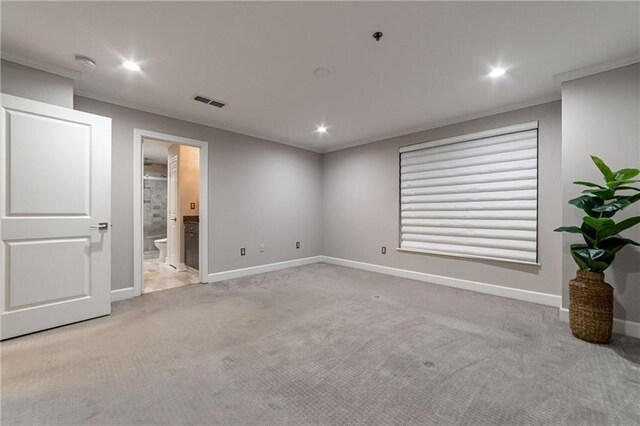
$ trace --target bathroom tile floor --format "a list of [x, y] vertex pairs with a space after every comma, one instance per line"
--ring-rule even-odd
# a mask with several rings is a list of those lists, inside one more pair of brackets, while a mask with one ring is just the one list
[[190, 270], [182, 271], [178, 271], [169, 265], [159, 263], [157, 259], [144, 259], [144, 280], [143, 293], [147, 293], [155, 291], [178, 287], [199, 282], [199, 277], [197, 273]]

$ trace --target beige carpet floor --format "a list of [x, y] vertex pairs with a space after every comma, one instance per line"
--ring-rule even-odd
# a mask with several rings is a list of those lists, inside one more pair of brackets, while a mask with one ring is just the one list
[[2, 346], [2, 425], [81, 424], [125, 425], [282, 424], [517, 425], [521, 424], [640, 425], [640, 340], [617, 336], [611, 345], [592, 345], [573, 338], [565, 324], [557, 320], [557, 309], [325, 264], [316, 264], [213, 284], [193, 284], [114, 303], [113, 315], [4, 342]]

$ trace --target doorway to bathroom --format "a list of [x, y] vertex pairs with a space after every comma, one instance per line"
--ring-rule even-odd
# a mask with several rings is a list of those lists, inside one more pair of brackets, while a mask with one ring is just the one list
[[134, 295], [203, 282], [207, 282], [207, 217], [206, 213], [207, 199], [207, 142], [136, 129], [134, 133], [134, 266]]

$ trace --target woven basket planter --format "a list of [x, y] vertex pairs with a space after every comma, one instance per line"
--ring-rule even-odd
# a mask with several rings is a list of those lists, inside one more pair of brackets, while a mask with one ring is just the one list
[[577, 277], [569, 282], [569, 313], [570, 327], [573, 335], [582, 340], [593, 343], [607, 343], [611, 340], [613, 321], [613, 287], [605, 282], [603, 273], [577, 270]]

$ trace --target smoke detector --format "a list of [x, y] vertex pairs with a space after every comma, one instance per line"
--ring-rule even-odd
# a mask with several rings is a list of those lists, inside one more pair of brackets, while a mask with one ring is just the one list
[[212, 98], [197, 94], [195, 95], [194, 95], [192, 99], [198, 102], [199, 102], [221, 108], [227, 105], [227, 103], [220, 101], [216, 100]]
[[86, 56], [82, 55], [76, 55], [75, 58], [76, 62], [77, 62], [83, 66], [92, 69], [96, 67], [96, 62], [92, 59]]
[[329, 76], [331, 72], [329, 69], [321, 67], [314, 70], [314, 75], [320, 78]]

